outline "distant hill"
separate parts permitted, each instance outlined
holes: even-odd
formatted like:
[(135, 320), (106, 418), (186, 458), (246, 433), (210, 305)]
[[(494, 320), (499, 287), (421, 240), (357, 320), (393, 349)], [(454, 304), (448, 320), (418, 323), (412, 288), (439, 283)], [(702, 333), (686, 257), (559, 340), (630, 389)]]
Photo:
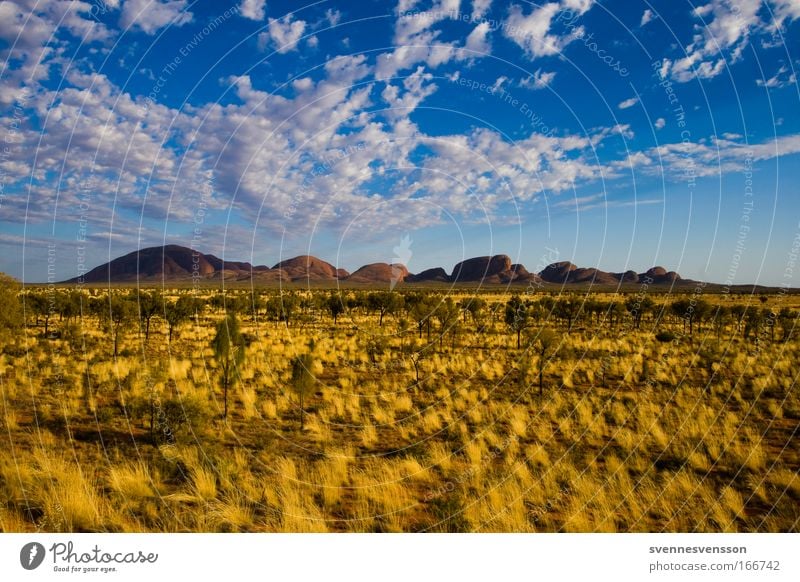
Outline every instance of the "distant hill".
[[(213, 255), (201, 253), (189, 248), (177, 245), (168, 245), (147, 248), (132, 252), (93, 269), (84, 275), (83, 283), (121, 283), (137, 281), (177, 281), (197, 278), (234, 280), (251, 279), (262, 282), (317, 281), (332, 281), (348, 275), (347, 271), (339, 269), (320, 259), (310, 256), (301, 256), (281, 262), (271, 268), (264, 265), (254, 266), (247, 262), (231, 261), (224, 261)], [(67, 281), (72, 283), (79, 282), (80, 278), (74, 278)]]
[(692, 282), (683, 280), (678, 273), (657, 266), (640, 273), (629, 271), (618, 273), (607, 272), (594, 268), (581, 268), (570, 262), (557, 262), (547, 266), (538, 273), (531, 273), (522, 264), (513, 264), (509, 255), (496, 255), (471, 258), (457, 263), (450, 274), (442, 267), (433, 268), (414, 275), (402, 264), (374, 263), (363, 266), (351, 274), (317, 257), (304, 255), (281, 261), (272, 267), (237, 261), (224, 261), (215, 256), (177, 245), (167, 245), (138, 250), (117, 258), (86, 273), (83, 278), (72, 278), (67, 283), (109, 283), (178, 281), (194, 279), (236, 281), (251, 281), (255, 283), (279, 283), (300, 282), (319, 284), (342, 282), (364, 285), (384, 285), (424, 283), (468, 283), (491, 284), (544, 283), (558, 285), (572, 284), (611, 285), (638, 283), (671, 285)]
[[(131, 282), (139, 280), (172, 280), (196, 277), (209, 278), (220, 276), (227, 272), (234, 276), (250, 273), (254, 268), (248, 263), (236, 262), (226, 262), (214, 256), (195, 252), (191, 249), (176, 245), (146, 248), (126, 254), (87, 272), (83, 277), (83, 281), (88, 283), (117, 282)], [(68, 282), (78, 282), (80, 278), (74, 278)]]
[(294, 281), (300, 280), (317, 281), (331, 281), (348, 276), (348, 272), (343, 269), (338, 269), (332, 265), (318, 258), (308, 255), (304, 255), (282, 261), (276, 264), (273, 269), (281, 269), (285, 271), (290, 279)]
[(407, 268), (401, 264), (373, 263), (360, 268), (345, 278), (346, 281), (360, 283), (383, 283), (387, 284), (403, 282), (409, 274)]

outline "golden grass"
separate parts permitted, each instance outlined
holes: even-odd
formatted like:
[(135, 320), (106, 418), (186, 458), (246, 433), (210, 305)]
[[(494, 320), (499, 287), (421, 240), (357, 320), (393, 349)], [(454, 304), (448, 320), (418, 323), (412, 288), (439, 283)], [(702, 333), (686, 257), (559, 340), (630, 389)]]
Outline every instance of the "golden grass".
[[(186, 325), (167, 347), (165, 326), (155, 318), (146, 352), (132, 327), (123, 338), (120, 358), (111, 359), (108, 338), (89, 324), (85, 354), (64, 340), (48, 343), (30, 330), (24, 341), (31, 366), (21, 364), (21, 356), (5, 353), (0, 356), (0, 422), (5, 443), (0, 449), (0, 528), (4, 531), (545, 531), (784, 531), (798, 528), (800, 485), (797, 436), (800, 402), (794, 381), (799, 340), (753, 344), (735, 336), (728, 341), (725, 360), (709, 365), (699, 346), (718, 342), (709, 329), (664, 345), (653, 340), (651, 330), (614, 330), (584, 321), (570, 333), (551, 320), (561, 343), (560, 354), (547, 364), (542, 395), (538, 391), (538, 356), (529, 353), (527, 370), (500, 313), (484, 334), (465, 322), (453, 348), (448, 337), (440, 349), (435, 332), (417, 384), (413, 364), (400, 347), (421, 341), (413, 324), (403, 338), (395, 315), (387, 315), (381, 328), (373, 313), (358, 311), (335, 327), (318, 315), (289, 325), (242, 317), (242, 329), (254, 338), (230, 395), (228, 424), (221, 423), (222, 395), (210, 343), (219, 312), (208, 311), (199, 325)], [(289, 386), (289, 358), (308, 349), (309, 340), (316, 339), (317, 382), (306, 398), (305, 430), (299, 431), (298, 399)], [(175, 418), (174, 401), (198, 403), (203, 421), (191, 426)], [(374, 362), (364, 351), (364, 338), (382, 336), (387, 346)], [(158, 396), (155, 443), (149, 433), (149, 414), (152, 396)], [(74, 362), (89, 361), (88, 386)], [(488, 302), (501, 305), (509, 295), (486, 295)]]

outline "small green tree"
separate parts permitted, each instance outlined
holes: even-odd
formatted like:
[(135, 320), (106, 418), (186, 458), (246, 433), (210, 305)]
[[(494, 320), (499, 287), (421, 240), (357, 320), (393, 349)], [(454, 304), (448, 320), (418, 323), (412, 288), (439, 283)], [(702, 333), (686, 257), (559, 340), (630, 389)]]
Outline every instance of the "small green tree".
[(553, 311), (554, 315), (560, 319), (565, 321), (567, 330), (568, 332), (572, 330), (573, 323), (579, 316), (582, 310), (583, 305), (581, 300), (575, 297), (564, 297), (555, 302)]
[(410, 317), (416, 322), (420, 339), (422, 338), (423, 328), (427, 328), (427, 336), (430, 340), (430, 325), (433, 308), (426, 299), (414, 302), (409, 311)]
[(782, 332), (781, 341), (786, 342), (790, 340), (793, 336), (798, 313), (795, 311), (787, 307), (783, 307), (779, 312), (778, 317), (781, 327)]
[(3, 273), (0, 273), (0, 328), (12, 331), (19, 329), (23, 324), (23, 312), (21, 303), (19, 299), (20, 284), (17, 280)]
[(327, 299), (325, 305), (331, 316), (333, 320), (334, 325), (336, 325), (339, 314), (340, 315), (345, 311), (345, 307), (343, 302), (343, 298), (337, 293), (332, 293)]
[(543, 378), (548, 356), (552, 356), (558, 341), (556, 334), (551, 329), (543, 328), (538, 333), (533, 339), (533, 342), (536, 347), (539, 357), (539, 395), (543, 395)]
[(266, 310), (267, 316), (273, 319), (277, 322), (284, 322), (288, 330), (290, 321), (294, 316), (296, 309), (299, 304), (297, 297), (292, 294), (283, 294), (272, 297), (266, 302)]
[(415, 378), (414, 386), (416, 390), (420, 383), (420, 373), (422, 369), (422, 363), (430, 354), (431, 349), (431, 344), (426, 344), (421, 341), (415, 341), (412, 339), (410, 343), (402, 346), (403, 353), (409, 357), (414, 368)]
[(382, 326), (385, 315), (393, 313), (399, 309), (402, 304), (402, 298), (397, 293), (391, 292), (371, 292), (367, 297), (366, 301), (368, 308), (379, 313), (379, 326)]
[(30, 311), (34, 317), (36, 326), (38, 326), (40, 317), (44, 320), (44, 337), (47, 338), (49, 334), (49, 323), (54, 311), (50, 305), (47, 296), (43, 293), (32, 292), (25, 295), (24, 300), (26, 309)]
[(81, 316), (86, 302), (86, 296), (82, 293), (78, 291), (72, 291), (65, 293), (58, 293), (55, 308), (59, 315), (59, 321), (65, 320), (69, 323), (74, 319)]
[(145, 339), (146, 343), (149, 339), (150, 327), (152, 318), (158, 315), (163, 306), (163, 299), (158, 291), (141, 292), (138, 297), (139, 316), (141, 325), (144, 329)]
[(717, 340), (720, 341), (724, 329), (729, 316), (729, 311), (727, 307), (722, 305), (717, 305), (710, 308), (708, 318), (716, 333)]
[(476, 332), (483, 334), (486, 330), (486, 312), (487, 302), (479, 297), (473, 297), (463, 301), (460, 304), (463, 314), (465, 323), (468, 315), (475, 326)]
[(314, 368), (316, 361), (313, 352), (314, 347), (312, 342), (308, 352), (297, 356), (291, 361), (291, 386), (298, 396), (300, 411), (300, 430), (304, 428), (304, 413), (305, 398), (308, 392), (312, 390), (316, 381), (314, 374)]
[(223, 419), (227, 421), (228, 411), (228, 395), (229, 389), (235, 382), (239, 375), (239, 369), (245, 360), (245, 341), (240, 329), (238, 320), (234, 314), (228, 313), (224, 319), (217, 325), (216, 334), (212, 342), (214, 355), (220, 368), (220, 381), (223, 391), (223, 398), (224, 404)]
[(103, 325), (111, 334), (113, 338), (113, 354), (115, 358), (118, 356), (119, 347), (119, 343), (123, 333), (135, 318), (137, 311), (136, 305), (129, 297), (116, 294), (109, 292), (108, 300), (98, 299), (94, 299), (90, 305), (91, 310), (97, 314)]
[(684, 298), (675, 301), (669, 306), (672, 313), (682, 321), (684, 335), (686, 331), (687, 323), (689, 327), (689, 335), (693, 335), (694, 326), (695, 322), (702, 322), (711, 311), (711, 307), (705, 300), (701, 299), (692, 300)]
[(648, 297), (629, 297), (624, 304), (626, 311), (631, 315), (634, 324), (634, 328), (639, 329), (644, 315), (653, 310), (655, 303)]
[(440, 303), (436, 308), (433, 315), (439, 323), (439, 349), (441, 350), (443, 346), (443, 339), (447, 333), (451, 333), (453, 337), (453, 346), (457, 332), (457, 328), (459, 316), (459, 309), (451, 298), (447, 298), (444, 302)]
[(200, 310), (200, 303), (197, 299), (187, 296), (182, 296), (175, 302), (165, 302), (164, 309), (164, 316), (168, 326), (168, 342), (172, 341), (174, 330), (181, 324), (188, 320)]
[(505, 310), (505, 322), (513, 333), (516, 333), (517, 343), (517, 348), (521, 348), (521, 336), (522, 332), (528, 325), (530, 315), (527, 306), (518, 296), (514, 296), (507, 302)]

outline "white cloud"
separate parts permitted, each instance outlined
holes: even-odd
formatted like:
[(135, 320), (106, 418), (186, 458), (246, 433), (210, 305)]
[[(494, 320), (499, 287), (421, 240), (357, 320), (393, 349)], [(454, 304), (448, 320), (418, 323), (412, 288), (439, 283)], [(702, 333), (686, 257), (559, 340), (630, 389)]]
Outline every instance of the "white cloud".
[(562, 7), (565, 9), (573, 12), (573, 14), (579, 16), (587, 12), (594, 4), (595, 0), (562, 0)]
[(405, 45), (413, 41), (417, 36), (430, 30), (433, 26), (439, 22), (455, 16), (457, 13), (451, 13), (447, 11), (443, 0), (439, 0), (428, 10), (406, 14), (405, 11), (401, 11), (395, 24), (393, 43), (396, 45)]
[[(518, 5), (512, 5), (503, 27), (504, 35), (520, 46), (531, 59), (558, 54), (569, 44), (581, 36), (584, 32), (583, 27), (576, 27), (573, 22), (577, 18), (589, 10), (594, 4), (594, 0), (562, 0), (561, 4), (554, 2), (547, 3), (535, 8), (528, 14), (524, 14), (523, 9)], [(562, 20), (570, 21), (569, 32), (562, 34), (555, 33), (552, 29), (557, 21)]]
[(747, 143), (739, 141), (740, 137), (733, 136), (714, 138), (697, 142), (683, 142), (660, 145), (645, 151), (632, 153), (627, 159), (609, 164), (615, 168), (628, 165), (643, 168), (649, 175), (662, 175), (677, 181), (684, 181), (689, 175), (699, 177), (718, 177), (723, 174), (741, 172), (741, 160), (747, 158), (757, 162), (800, 153), (800, 134), (779, 137), (760, 143)]
[(471, 17), (474, 19), (479, 19), (485, 16), (488, 12), (491, 5), (492, 0), (472, 0), (472, 8), (473, 6)]
[(119, 25), (123, 28), (139, 29), (146, 34), (153, 35), (166, 26), (180, 27), (192, 21), (194, 16), (187, 9), (188, 0), (126, 0), (122, 5), (122, 11), (120, 16)]
[(569, 198), (555, 203), (551, 206), (557, 208), (582, 212), (599, 208), (607, 209), (616, 208), (620, 208), (643, 205), (664, 204), (664, 199), (658, 199), (608, 200), (607, 193), (598, 194)]
[(268, 23), (267, 32), (259, 34), (259, 43), (263, 45), (270, 44), (274, 47), (277, 52), (283, 54), (296, 50), (297, 44), (303, 35), (306, 28), (306, 22), (302, 20), (292, 20), (292, 15), (287, 15), (279, 19), (269, 18)]
[[(729, 135), (712, 143), (668, 144), (606, 164), (596, 159), (595, 149), (602, 141), (631, 137), (629, 125), (591, 130), (590, 135), (549, 136), (536, 133), (513, 143), (485, 127), (461, 135), (427, 136), (408, 117), (436, 88), (433, 75), (420, 65), (400, 83), (385, 86), (380, 96), (394, 111), (376, 113), (370, 99), (371, 85), (357, 86), (372, 72), (365, 56), (346, 56), (330, 59), (319, 82), (306, 77), (294, 81), (295, 96), (291, 98), (259, 91), (246, 76), (230, 80), (240, 102), (187, 107), (180, 111), (152, 103), (149, 107), (116, 89), (104, 76), (76, 74), (69, 79), (76, 88), (37, 97), (37, 108), (55, 102), (50, 121), (40, 130), (25, 133), (25, 147), (35, 147), (41, 138), (35, 168), (28, 159), (14, 159), (15, 167), (4, 163), (1, 170), (26, 182), (33, 176), (31, 221), (51, 219), (58, 195), (59, 212), (68, 215), (80, 206), (75, 194), (91, 167), (97, 179), (91, 219), (96, 230), (111, 220), (114, 206), (157, 218), (190, 223), (199, 195), (213, 183), (210, 208), (222, 213), (231, 199), (236, 201), (235, 211), (259, 231), (307, 233), (310, 222), (338, 233), (356, 221), (377, 230), (406, 226), (411, 215), (419, 226), (439, 224), (445, 211), (467, 221), (482, 216), (503, 217), (505, 205), (513, 200), (534, 203), (544, 192), (555, 195), (603, 178), (612, 179), (637, 168), (649, 174), (668, 173), (678, 179), (689, 158), (697, 162), (699, 176), (741, 170), (741, 158), (749, 149), (755, 161), (800, 151), (800, 136), (790, 136), (762, 144), (739, 144)], [(24, 212), (25, 196), (4, 205), (4, 214)], [(47, 176), (64, 170), (64, 179), (55, 186)], [(422, 146), (429, 152), (422, 160), (410, 156)], [(387, 176), (377, 193), (371, 183), (378, 176)], [(323, 171), (316, 173), (324, 160), (332, 160)]]
[(312, 79), (308, 77), (297, 79), (292, 82), (293, 88), (298, 91), (306, 91), (312, 87), (313, 83)]
[[(427, 137), (408, 117), (436, 88), (433, 76), (420, 65), (399, 84), (387, 85), (380, 95), (394, 111), (372, 111), (371, 85), (358, 86), (372, 72), (365, 56), (344, 56), (328, 60), (321, 80), (295, 79), (293, 98), (260, 91), (246, 75), (230, 79), (231, 88), (240, 99), (228, 104), (212, 103), (175, 110), (129, 97), (100, 75), (72, 74), (71, 88), (38, 96), (36, 108), (55, 102), (49, 123), (25, 134), (25, 148), (39, 147), (36, 162), (22, 158), (5, 161), (1, 170), (25, 183), (32, 179), (30, 220), (46, 220), (53, 215), (57, 195), (60, 215), (67, 216), (81, 204), (76, 195), (90, 170), (95, 177), (92, 223), (95, 231), (115, 217), (114, 207), (155, 219), (189, 224), (201, 192), (209, 192), (209, 208), (223, 213), (230, 200), (235, 200), (235, 212), (260, 229), (306, 233), (310, 219), (327, 228), (344, 228), (359, 216), (375, 229), (403, 226), (412, 214), (419, 225), (439, 223), (443, 210), (465, 218), (483, 210), (493, 214), (510, 199), (502, 191), (503, 181), (509, 181), (520, 199), (531, 200), (544, 189), (557, 193), (577, 182), (596, 179), (603, 172), (589, 154), (595, 141), (581, 136), (551, 137), (537, 134), (518, 143), (509, 142), (496, 132), (481, 129), (462, 136)], [(4, 215), (23, 211), (25, 197), (3, 205)], [(381, 174), (393, 177), (375, 193), (371, 182)], [(324, 160), (340, 159), (345, 151), (344, 160), (312, 175)], [(411, 153), (424, 145), (431, 154), (411, 162)], [(53, 184), (48, 175), (62, 174), (61, 184)], [(423, 168), (420, 174), (400, 168)], [(270, 211), (258, 213), (264, 203)]]
[(509, 78), (505, 76), (501, 76), (497, 78), (492, 86), (493, 91), (497, 92), (498, 91), (508, 82)]
[(390, 108), (386, 115), (391, 119), (407, 118), (422, 101), (437, 90), (437, 86), (432, 81), (433, 75), (424, 72), (424, 67), (419, 66), (414, 73), (405, 78), (402, 84), (404, 91), (402, 95), (398, 86), (388, 84), (381, 94), (382, 98), (387, 102)]
[(618, 104), (618, 108), (622, 110), (630, 108), (637, 104), (639, 101), (639, 97), (632, 97), (623, 101)]
[(505, 24), (504, 31), (505, 36), (519, 45), (532, 58), (557, 54), (560, 50), (560, 42), (558, 36), (548, 34), (554, 17), (559, 10), (559, 3), (549, 3), (533, 10), (530, 14), (525, 15), (519, 5), (512, 6)]
[(522, 80), (518, 83), (520, 87), (536, 90), (543, 89), (549, 86), (555, 78), (556, 72), (545, 72), (540, 69), (537, 69), (532, 76)]
[(452, 135), (435, 137), (421, 136), (422, 143), (436, 154), (423, 161), (424, 170), (418, 182), (419, 189), (450, 210), (466, 215), (479, 207), (494, 216), (503, 205), (512, 201), (534, 201), (544, 192), (555, 194), (611, 173), (601, 168), (592, 155), (593, 140), (583, 136), (554, 137), (537, 133), (517, 142), (509, 142), (493, 131), (482, 127), (464, 135)]
[(734, 4), (726, 0), (712, 0), (708, 4), (696, 7), (693, 12), (696, 17), (703, 20), (697, 28), (700, 32), (694, 36), (693, 40), (685, 49), (686, 56), (671, 62), (669, 68), (672, 78), (679, 82), (687, 82), (695, 78), (706, 79), (716, 77), (728, 66), (739, 61), (752, 33), (764, 28), (758, 13), (762, 4), (761, 0), (743, 0)]
[(591, 143), (595, 146), (599, 145), (601, 141), (609, 138), (620, 137), (626, 140), (633, 139), (634, 133), (629, 124), (618, 124), (608, 127), (602, 127), (593, 131), (591, 138)]
[(488, 40), (488, 34), (490, 30), (490, 26), (488, 22), (485, 22), (478, 24), (468, 36), (466, 42), (466, 49), (474, 53), (487, 54), (491, 52), (491, 45)]
[[(25, 88), (34, 89), (38, 82), (49, 77), (51, 68), (65, 43), (58, 39), (63, 32), (83, 40), (84, 44), (112, 39), (113, 33), (104, 24), (94, 21), (91, 15), (92, 5), (87, 2), (64, 0), (53, 0), (46, 2), (33, 0), (0, 1), (0, 40), (6, 45), (0, 49), (0, 59), (7, 64), (2, 73), (3, 82), (0, 86), (0, 104), (6, 105), (25, 97)], [(14, 61), (14, 67), (8, 67), (9, 61)]]
[[(629, 125), (590, 129), (589, 134), (555, 136), (538, 132), (514, 142), (486, 128), (445, 136), (428, 135), (409, 118), (437, 89), (430, 66), (463, 58), (458, 51), (468, 45), (438, 43), (435, 29), (413, 32), (412, 41), (431, 40), (417, 53), (414, 46), (398, 46), (395, 55), (411, 73), (375, 89), (374, 70), (367, 57), (346, 55), (329, 59), (321, 71), (293, 81), (289, 96), (269, 93), (247, 75), (229, 79), (236, 99), (174, 109), (130, 96), (101, 75), (71, 73), (66, 89), (35, 94), (32, 109), (51, 112), (48, 122), (23, 134), (23, 151), (39, 149), (35, 160), (20, 156), (0, 162), (3, 173), (24, 184), (31, 182), (31, 220), (45, 220), (52, 215), (59, 195), (59, 212), (77, 209), (81, 181), (93, 167), (97, 182), (93, 211), (96, 221), (111, 220), (113, 205), (147, 216), (190, 221), (197, 195), (212, 184), (211, 205), (218, 210), (234, 199), (236, 212), (255, 225), (276, 233), (285, 228), (299, 232), (319, 218), (321, 227), (344, 228), (359, 216), (377, 229), (407, 224), (411, 215), (419, 225), (436, 224), (444, 212), (471, 219), (477, 212), (500, 213), (511, 197), (503, 187), (508, 183), (516, 199), (534, 204), (543, 192), (557, 194), (602, 178), (611, 180), (634, 167), (648, 173), (679, 173), (688, 158), (697, 161), (700, 175), (716, 175), (721, 171), (740, 171), (745, 144), (729, 133), (712, 142), (668, 144), (601, 163), (594, 149), (606, 141), (618, 144), (634, 136)], [(789, 136), (761, 144), (748, 145), (756, 161), (800, 151), (800, 136)], [(539, 69), (519, 85), (540, 89), (551, 85), (556, 74)], [(4, 200), (3, 215), (22, 212), (26, 199)], [(291, 35), (292, 21), (278, 23)], [(659, 130), (667, 123), (660, 117), (653, 124)], [(590, 4), (570, 3), (577, 12)], [(453, 66), (443, 74), (458, 78)], [(498, 77), (497, 86), (505, 86), (506, 77)], [(613, 156), (611, 147), (605, 147), (605, 158)], [(379, 106), (384, 101), (392, 111), (388, 113)], [(60, 182), (53, 183), (52, 175), (62, 175)]]
[(325, 13), (326, 19), (331, 27), (336, 27), (341, 20), (341, 12), (337, 10), (333, 9), (327, 9)]
[(456, 18), (460, 11), (461, 0), (439, 0), (436, 8), (448, 14), (452, 15), (451, 17)]
[(650, 22), (654, 19), (654, 14), (651, 9), (646, 9), (643, 14), (641, 19), (640, 26), (644, 26)]
[[(29, 107), (37, 112), (47, 110), (47, 118), (40, 118), (41, 127), (21, 132), (19, 151), (37, 151), (35, 159), (19, 157), (2, 166), (6, 173), (31, 184), (31, 193), (38, 201), (30, 207), (32, 220), (53, 217), (58, 203), (58, 216), (67, 221), (75, 215), (80, 205), (78, 197), (88, 189), (93, 199), (88, 213), (92, 221), (108, 220), (114, 216), (112, 209), (132, 209), (147, 216), (166, 217), (172, 193), (175, 206), (169, 212), (174, 216), (185, 216), (194, 205), (190, 202), (205, 191), (209, 170), (203, 167), (197, 153), (184, 150), (177, 135), (170, 134), (169, 127), (184, 115), (157, 104), (134, 99), (120, 91), (104, 75), (80, 73), (73, 70), (65, 80), (67, 86), (59, 91), (43, 91), (33, 96)], [(15, 211), (11, 199), (4, 212)], [(147, 205), (143, 206), (142, 194), (148, 192)], [(91, 177), (92, 184), (89, 189), (83, 185)], [(169, 146), (165, 143), (172, 138), (174, 142)], [(213, 199), (207, 202), (214, 207)]]
[(783, 27), (784, 22), (787, 20), (795, 20), (800, 19), (800, 1), (796, 0), (772, 0), (771, 5), (774, 17), (775, 27), (779, 29)]
[(419, 0), (398, 0), (397, 6), (395, 12), (398, 14), (400, 14), (408, 11), (415, 7)]
[(460, 17), (460, 0), (435, 0), (428, 10), (408, 12), (418, 4), (414, 2), (399, 2), (396, 12), (398, 16), (395, 25), (393, 39), (394, 51), (377, 55), (375, 72), (377, 80), (386, 80), (420, 63), (426, 63), (431, 69), (452, 61), (472, 61), (490, 52), (491, 46), (488, 36), (492, 26), (487, 22), (478, 24), (470, 33), (463, 44), (456, 42), (445, 42), (440, 40), (441, 31), (435, 29), (436, 25), (443, 21)]
[(654, 123), (654, 127), (658, 130), (665, 128), (666, 122), (664, 118), (658, 118)]
[(266, 0), (242, 0), (240, 7), (240, 14), (245, 18), (256, 21), (264, 21), (266, 5)]
[(770, 88), (783, 88), (787, 86), (796, 84), (796, 74), (794, 73), (786, 74), (789, 73), (787, 66), (783, 65), (779, 69), (776, 74), (768, 79), (756, 79), (756, 84), (761, 87)]
[(384, 80), (394, 76), (401, 71), (409, 69), (415, 65), (422, 62), (433, 68), (448, 62), (456, 58), (460, 55), (465, 56), (464, 51), (460, 51), (455, 44), (437, 42), (438, 33), (427, 31), (415, 35), (409, 40), (402, 44), (398, 44), (392, 52), (379, 54), (376, 60), (376, 79)]

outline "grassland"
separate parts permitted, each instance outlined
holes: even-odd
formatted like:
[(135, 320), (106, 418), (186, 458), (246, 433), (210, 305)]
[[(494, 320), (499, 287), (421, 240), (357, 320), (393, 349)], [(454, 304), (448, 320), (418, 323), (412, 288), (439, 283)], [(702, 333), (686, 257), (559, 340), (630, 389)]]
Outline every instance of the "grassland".
[[(146, 331), (140, 295), (130, 300), (140, 308), (115, 321), (108, 291), (94, 290), (78, 296), (65, 290), (41, 289), (22, 293), (22, 326), (4, 332), (0, 362), (0, 527), (1, 531), (235, 532), (452, 532), (797, 531), (800, 523), (800, 482), (797, 297), (789, 296), (558, 294), (429, 290), (414, 294), (399, 290), (381, 318), (382, 297), (370, 301), (368, 291), (229, 291), (224, 298), (212, 290), (164, 289)], [(245, 343), (229, 391), (225, 418), (220, 363), (211, 344), (227, 310), (236, 312)], [(189, 293), (203, 306), (169, 333), (165, 309)], [(299, 390), (293, 363), (304, 354), (313, 381), (307, 391)], [(136, 292), (114, 288), (112, 297)]]

